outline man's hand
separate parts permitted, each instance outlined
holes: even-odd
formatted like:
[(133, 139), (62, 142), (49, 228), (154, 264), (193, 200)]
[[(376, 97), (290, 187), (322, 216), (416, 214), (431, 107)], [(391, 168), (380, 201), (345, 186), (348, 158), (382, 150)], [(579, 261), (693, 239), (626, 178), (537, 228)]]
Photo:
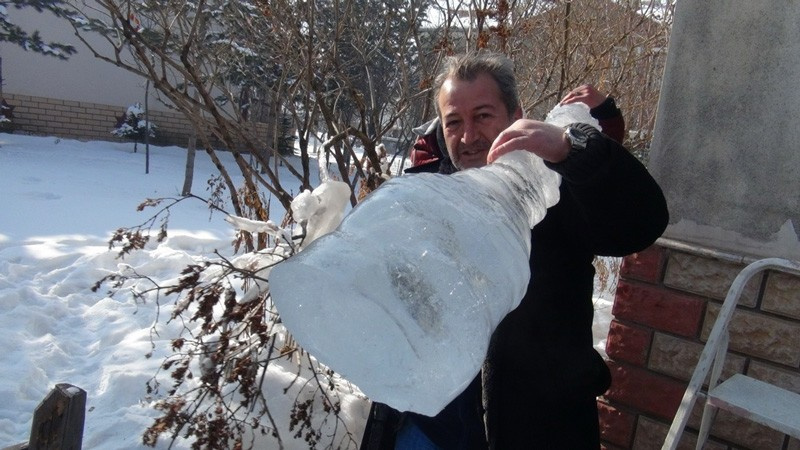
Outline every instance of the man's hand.
[(519, 119), (497, 136), (487, 156), (487, 162), (491, 163), (504, 154), (517, 150), (525, 150), (537, 155), (546, 161), (553, 162), (561, 162), (568, 156), (570, 149), (569, 143), (564, 135), (564, 128), (543, 122), (526, 119)]
[(598, 106), (605, 101), (608, 96), (600, 92), (591, 84), (585, 84), (574, 89), (570, 92), (561, 100), (560, 105), (581, 102), (587, 105), (590, 109)]

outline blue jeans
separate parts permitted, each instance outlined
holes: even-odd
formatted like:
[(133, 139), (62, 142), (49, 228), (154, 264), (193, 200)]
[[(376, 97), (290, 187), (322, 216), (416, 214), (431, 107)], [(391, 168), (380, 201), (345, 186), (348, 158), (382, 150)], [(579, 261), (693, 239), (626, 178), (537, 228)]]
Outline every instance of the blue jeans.
[(401, 427), (397, 434), (395, 444), (395, 450), (441, 450), (437, 445), (433, 443), (417, 425), (411, 420), (409, 418), (405, 418)]

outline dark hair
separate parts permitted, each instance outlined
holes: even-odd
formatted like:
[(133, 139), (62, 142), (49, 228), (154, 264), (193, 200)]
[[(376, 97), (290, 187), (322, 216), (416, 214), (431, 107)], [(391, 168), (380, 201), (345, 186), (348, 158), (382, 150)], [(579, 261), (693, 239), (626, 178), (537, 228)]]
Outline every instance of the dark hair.
[(516, 112), (520, 105), (513, 65), (512, 61), (502, 54), (490, 52), (476, 52), (446, 58), (443, 68), (435, 79), (434, 90), (434, 104), (438, 113), (438, 99), (441, 88), (444, 82), (449, 79), (473, 81), (481, 74), (488, 74), (494, 79), (501, 93), (501, 99), (505, 105), (508, 113), (512, 115)]

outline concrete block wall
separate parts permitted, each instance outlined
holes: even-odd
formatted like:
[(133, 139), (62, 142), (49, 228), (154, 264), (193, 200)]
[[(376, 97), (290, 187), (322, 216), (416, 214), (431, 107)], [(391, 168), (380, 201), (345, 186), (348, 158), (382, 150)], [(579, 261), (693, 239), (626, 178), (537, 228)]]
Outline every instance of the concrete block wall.
[[(602, 438), (606, 449), (656, 449), (661, 447), (720, 307), (734, 278), (752, 259), (684, 245), (674, 241), (662, 240), (643, 252), (626, 257), (623, 261), (606, 348), (613, 377), (611, 388), (599, 401)], [(754, 278), (746, 287), (730, 325), (730, 347), (722, 377), (738, 372), (800, 393), (800, 278), (774, 272), (767, 272)], [(779, 432), (721, 411), (715, 419), (707, 449), (783, 449), (800, 450), (800, 442)], [(679, 448), (693, 448), (702, 413), (702, 406), (698, 400)]]
[[(126, 111), (129, 105), (110, 105), (6, 93), (2, 95), (13, 108), (13, 122), (15, 131), (33, 134), (85, 140), (99, 140), (119, 142), (123, 140), (111, 134), (118, 117)], [(157, 127), (157, 137), (151, 142), (155, 145), (171, 145), (186, 147), (190, 136), (191, 124), (181, 113), (169, 111), (151, 110), (148, 117)], [(258, 123), (256, 128), (258, 136), (262, 136), (261, 142), (266, 142), (268, 134), (268, 124)]]

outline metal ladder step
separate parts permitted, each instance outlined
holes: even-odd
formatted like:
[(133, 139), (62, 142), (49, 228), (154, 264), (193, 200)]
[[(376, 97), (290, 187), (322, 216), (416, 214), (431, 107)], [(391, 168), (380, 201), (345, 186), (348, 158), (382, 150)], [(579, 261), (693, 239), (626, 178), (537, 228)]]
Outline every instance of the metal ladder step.
[(762, 424), (792, 436), (800, 439), (800, 395), (773, 385), (740, 374), (736, 374), (710, 391), (708, 395), (708, 403), (718, 408), (726, 410), (748, 419)]

